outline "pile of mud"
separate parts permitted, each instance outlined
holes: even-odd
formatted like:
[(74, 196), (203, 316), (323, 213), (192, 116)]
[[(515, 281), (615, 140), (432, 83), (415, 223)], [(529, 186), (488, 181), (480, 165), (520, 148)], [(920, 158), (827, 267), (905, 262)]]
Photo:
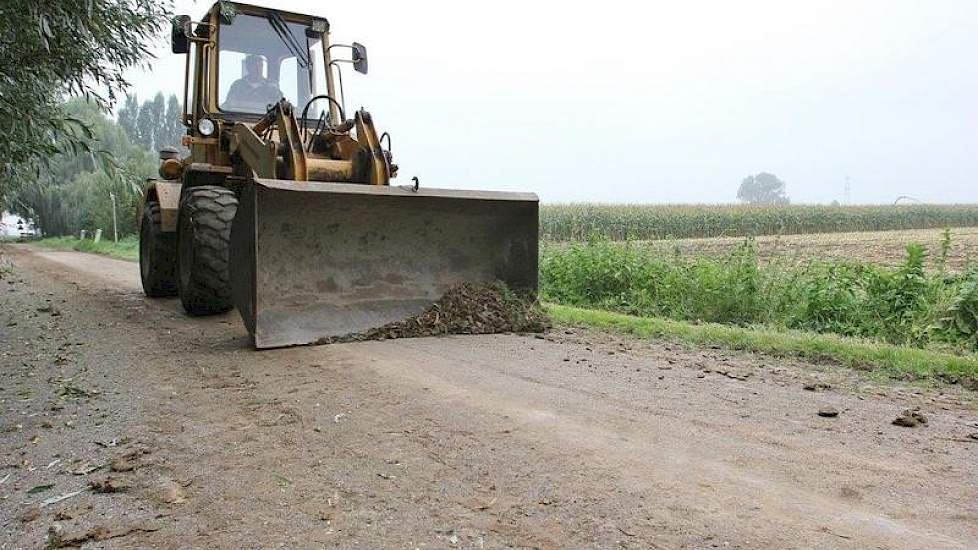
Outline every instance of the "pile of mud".
[(513, 292), (500, 282), (488, 285), (459, 284), (451, 288), (436, 302), (419, 315), (391, 323), (362, 333), (320, 340), (318, 344), (459, 334), (478, 334), (543, 332), (551, 327), (551, 322), (536, 299)]

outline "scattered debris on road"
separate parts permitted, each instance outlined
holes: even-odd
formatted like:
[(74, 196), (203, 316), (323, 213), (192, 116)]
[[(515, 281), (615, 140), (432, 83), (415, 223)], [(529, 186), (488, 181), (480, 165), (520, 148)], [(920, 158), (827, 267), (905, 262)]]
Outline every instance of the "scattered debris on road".
[(87, 475), (104, 467), (106, 465), (93, 465), (87, 462), (82, 464), (75, 468), (71, 469), (68, 473), (78, 476)]
[(99, 392), (95, 390), (87, 390), (71, 383), (67, 383), (61, 387), (58, 395), (67, 398), (90, 398), (99, 396)]
[(139, 458), (150, 453), (149, 449), (140, 448), (130, 450), (113, 458), (110, 463), (110, 470), (113, 472), (128, 472), (140, 467)]
[(59, 548), (80, 546), (87, 542), (94, 541), (101, 541), (124, 536), (137, 532), (150, 532), (158, 530), (157, 526), (150, 524), (144, 524), (113, 528), (100, 525), (85, 529), (66, 531), (63, 526), (56, 524), (49, 529), (49, 545), (53, 548)]
[(160, 485), (158, 489), (158, 494), (161, 501), (167, 504), (176, 504), (184, 502), (186, 499), (186, 494), (182, 486), (174, 480), (165, 480)]
[(839, 411), (833, 407), (829, 406), (821, 407), (818, 411), (817, 415), (821, 417), (832, 418), (839, 416)]
[(927, 424), (927, 419), (921, 412), (919, 407), (915, 407), (914, 409), (906, 409), (892, 421), (893, 425), (904, 427), (915, 427)]
[[(90, 503), (68, 507), (59, 511), (54, 515), (54, 519), (58, 521), (65, 521), (75, 519), (86, 514), (94, 509), (94, 506)], [(78, 491), (76, 494), (80, 493), (82, 491)]]
[(518, 295), (499, 283), (488, 285), (459, 284), (449, 289), (441, 299), (417, 316), (391, 323), (364, 333), (323, 339), (315, 343), (320, 344), (459, 334), (528, 333), (542, 332), (550, 328), (551, 323), (536, 299)]
[(22, 523), (28, 523), (35, 520), (41, 516), (41, 509), (37, 506), (30, 506), (21, 514), (19, 518)]
[(32, 486), (27, 492), (28, 495), (47, 491), (55, 486), (54, 484), (41, 484), (43, 485)]
[(61, 312), (52, 306), (47, 304), (46, 306), (40, 307), (36, 309), (37, 312), (50, 314), (52, 316), (60, 316)]
[(95, 493), (114, 493), (126, 491), (130, 486), (128, 482), (124, 480), (110, 476), (108, 476), (102, 479), (93, 480), (90, 482), (90, 486)]
[(49, 498), (41, 502), (40, 507), (45, 507), (68, 499), (78, 495), (84, 492), (84, 490), (77, 490), (65, 494)]

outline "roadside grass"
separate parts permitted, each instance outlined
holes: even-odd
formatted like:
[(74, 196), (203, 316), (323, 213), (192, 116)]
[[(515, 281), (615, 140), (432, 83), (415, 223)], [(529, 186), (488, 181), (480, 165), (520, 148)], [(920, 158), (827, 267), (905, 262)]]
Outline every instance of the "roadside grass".
[(110, 239), (104, 239), (97, 243), (92, 240), (80, 240), (74, 237), (52, 237), (30, 242), (30, 243), (50, 248), (79, 251), (103, 255), (117, 259), (132, 261), (138, 261), (139, 251), (139, 241), (137, 236), (123, 237), (117, 244)]
[(618, 313), (586, 309), (547, 303), (544, 308), (556, 323), (584, 326), (607, 331), (694, 345), (716, 345), (727, 349), (751, 351), (775, 357), (792, 357), (819, 362), (827, 362), (860, 370), (873, 371), (896, 379), (941, 379), (949, 381), (978, 378), (978, 356), (967, 356), (869, 341), (826, 334), (789, 330), (775, 330), (708, 323), (698, 324), (652, 317), (639, 317)]
[(735, 250), (711, 256), (662, 253), (641, 243), (596, 240), (563, 247), (541, 246), (540, 273), (540, 295), (545, 302), (692, 323), (717, 323), (730, 326), (749, 327), (763, 326), (777, 331), (803, 331), (966, 355), (978, 351), (978, 266), (972, 266), (961, 273), (949, 273), (944, 269), (946, 253), (951, 244), (948, 232), (940, 249), (935, 253), (937, 269), (926, 270), (927, 249), (919, 245), (908, 245), (904, 262), (893, 268), (866, 262), (811, 259), (800, 265), (784, 261), (760, 262), (754, 242), (748, 239)]

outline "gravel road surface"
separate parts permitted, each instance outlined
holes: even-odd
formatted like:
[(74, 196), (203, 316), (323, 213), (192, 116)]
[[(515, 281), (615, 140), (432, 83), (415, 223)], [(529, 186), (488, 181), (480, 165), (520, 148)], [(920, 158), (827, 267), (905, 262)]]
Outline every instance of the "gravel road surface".
[[(974, 548), (978, 547), (978, 411), (974, 392), (956, 386), (930, 387), (879, 380), (869, 373), (746, 354), (624, 338), (563, 326), (539, 336), (507, 335), (430, 338), (253, 351), (236, 313), (208, 318), (187, 318), (176, 299), (149, 300), (140, 293), (137, 264), (77, 253), (3, 244), (0, 259), (7, 264), (0, 289), (0, 548), (83, 545), (92, 547), (237, 548)], [(900, 412), (917, 406), (928, 422), (915, 428), (891, 424)]]

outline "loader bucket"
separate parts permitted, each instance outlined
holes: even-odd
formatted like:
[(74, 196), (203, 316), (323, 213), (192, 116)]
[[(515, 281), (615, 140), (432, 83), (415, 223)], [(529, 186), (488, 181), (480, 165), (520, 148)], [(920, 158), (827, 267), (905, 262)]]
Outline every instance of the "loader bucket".
[(421, 313), (455, 284), (504, 282), (511, 290), (537, 292), (538, 200), (535, 194), (393, 187), (354, 184), (257, 179), (245, 185), (231, 230), (231, 278), (234, 300), (257, 349), (306, 344), (363, 332)]

